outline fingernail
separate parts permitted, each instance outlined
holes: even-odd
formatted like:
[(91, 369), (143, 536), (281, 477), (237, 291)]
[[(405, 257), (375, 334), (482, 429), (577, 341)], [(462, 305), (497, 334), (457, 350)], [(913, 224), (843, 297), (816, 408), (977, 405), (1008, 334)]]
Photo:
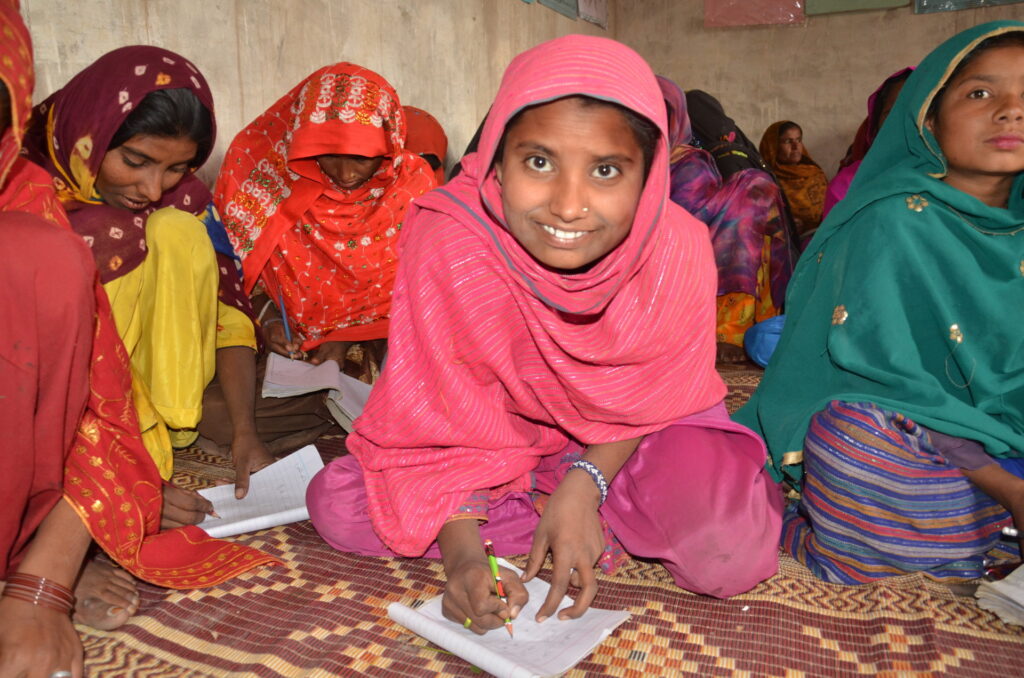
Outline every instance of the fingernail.
[(211, 509), (207, 514), (215, 518), (219, 519), (220, 517), (215, 511)]
[(542, 623), (548, 619), (548, 617), (546, 616), (539, 616), (535, 619), (537, 623)]
[(123, 612), (125, 608), (118, 606), (113, 606), (113, 607), (108, 608), (107, 616), (115, 616)]
[(521, 606), (517, 605), (514, 605), (511, 609), (510, 614), (513, 618), (517, 617), (521, 611)]

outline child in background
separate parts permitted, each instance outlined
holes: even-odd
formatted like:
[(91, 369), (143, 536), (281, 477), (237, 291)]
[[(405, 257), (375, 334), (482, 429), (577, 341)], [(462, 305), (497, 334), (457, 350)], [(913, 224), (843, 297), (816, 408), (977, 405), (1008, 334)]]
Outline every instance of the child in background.
[(938, 579), (972, 579), (983, 575), (987, 556), (1018, 552), (1016, 543), (1000, 542), (1001, 528), (1013, 519), (1020, 528), (1024, 519), (1024, 341), (1019, 320), (1024, 294), (1024, 22), (992, 22), (962, 32), (934, 50), (910, 76), (844, 200), (837, 204), (799, 264), (786, 297), (790, 311), (781, 340), (757, 392), (736, 419), (762, 430), (773, 458), (772, 473), (802, 487), (801, 501), (786, 518), (783, 546), (824, 580), (854, 585), (918, 570)]
[(552, 591), (537, 614), (540, 622), (554, 613), (569, 584), (582, 587), (574, 605), (559, 612), (561, 618), (579, 617), (597, 593), (595, 563), (609, 573), (629, 554), (660, 560), (685, 589), (721, 597), (743, 592), (776, 572), (782, 500), (763, 468), (765, 453), (761, 440), (726, 417), (724, 385), (714, 369), (716, 270), (706, 227), (669, 200), (666, 113), (660, 89), (647, 63), (631, 49), (609, 39), (572, 35), (543, 44), (518, 56), (508, 68), (483, 130), (479, 152), (464, 158), (462, 175), (417, 201), (407, 223), (394, 299), (388, 366), (347, 443), (352, 455), (334, 461), (313, 480), (307, 495), (311, 516), (320, 534), (336, 549), (370, 555), (441, 556), (448, 579), (443, 605), (446, 617), (479, 633), (499, 627), (526, 602), (525, 588), (513, 572), (501, 573), (510, 593), (508, 607), (496, 597), (481, 539), (492, 539), (499, 554), (530, 553), (524, 579), (535, 577), (549, 552), (553, 555)]

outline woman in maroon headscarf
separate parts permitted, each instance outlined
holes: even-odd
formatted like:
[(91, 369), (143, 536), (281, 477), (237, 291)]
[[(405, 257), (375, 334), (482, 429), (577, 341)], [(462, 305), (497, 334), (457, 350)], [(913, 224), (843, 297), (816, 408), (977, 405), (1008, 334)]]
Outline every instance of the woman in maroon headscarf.
[[(196, 440), (204, 390), (216, 373), (224, 389), (234, 436), (231, 447), (240, 494), (244, 493), (250, 471), (271, 459), (255, 431), (254, 413), (256, 340), (250, 302), (242, 289), (237, 261), (212, 202), (210, 192), (193, 174), (210, 155), (216, 133), (211, 91), (199, 70), (183, 56), (157, 47), (133, 46), (111, 51), (86, 68), (38, 106), (25, 142), (30, 157), (48, 171), (74, 229), (90, 245), (120, 333), (131, 358), (134, 398), (147, 448), (165, 479), (172, 473), (172, 447), (184, 447)], [(176, 491), (168, 498), (183, 510), (172, 515), (177, 524), (200, 521), (209, 507), (205, 500)]]

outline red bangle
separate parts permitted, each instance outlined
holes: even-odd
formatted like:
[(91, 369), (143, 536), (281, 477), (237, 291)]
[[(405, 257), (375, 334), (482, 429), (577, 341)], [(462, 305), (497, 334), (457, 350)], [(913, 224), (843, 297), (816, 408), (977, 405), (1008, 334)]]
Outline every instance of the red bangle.
[(64, 614), (70, 615), (75, 606), (75, 597), (71, 590), (55, 581), (34, 575), (22, 573), (14, 573), (8, 577), (2, 593), (2, 597), (8, 597), (56, 610)]

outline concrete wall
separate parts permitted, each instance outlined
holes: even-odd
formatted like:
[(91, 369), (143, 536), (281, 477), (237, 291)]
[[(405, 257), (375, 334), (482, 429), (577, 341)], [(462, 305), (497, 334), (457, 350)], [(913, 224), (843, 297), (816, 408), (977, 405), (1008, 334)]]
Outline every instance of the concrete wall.
[(356, 62), (380, 73), (394, 85), (403, 103), (427, 109), (441, 121), (449, 137), (449, 165), (456, 161), (490, 105), (505, 67), (516, 54), (540, 42), (568, 33), (612, 34), (590, 23), (570, 20), (547, 8), (517, 0), (91, 0), (69, 3), (52, 0), (22, 0), (22, 9), (34, 41), (37, 76), (36, 96), (41, 100), (98, 57), (112, 49), (128, 44), (154, 44), (179, 52), (194, 62), (209, 80), (216, 100), (219, 135), (216, 151), (200, 176), (211, 180), (227, 146), (238, 131), (307, 75), (323, 65), (340, 61)]
[(1024, 19), (1024, 4), (916, 16), (910, 8), (837, 14), (808, 17), (804, 25), (704, 29), (702, 0), (645, 0), (641, 3), (621, 1), (614, 4), (615, 37), (637, 49), (650, 62), (655, 71), (677, 81), (685, 89), (702, 89), (720, 98), (726, 110), (756, 144), (767, 126), (780, 119), (792, 119), (803, 126), (805, 143), (814, 158), (831, 177), (866, 113), (866, 98), (889, 75), (907, 65), (915, 65), (945, 38), (976, 24), (997, 19)]
[(866, 97), (891, 72), (918, 61), (939, 42), (963, 28), (991, 19), (1024, 18), (1024, 4), (928, 15), (914, 15), (910, 8), (809, 17), (804, 25), (704, 29), (702, 0), (609, 0), (609, 30), (581, 21), (572, 21), (544, 7), (515, 0), (91, 0), (71, 4), (54, 0), (22, 0), (22, 8), (35, 42), (38, 98), (44, 97), (104, 52), (125, 44), (152, 43), (183, 53), (202, 69), (215, 93), (220, 134), (216, 152), (201, 175), (209, 180), (234, 134), (306, 75), (325, 64), (347, 59), (378, 71), (395, 86), (403, 102), (431, 111), (444, 125), (450, 139), (449, 166), (459, 156), (490, 104), (504, 68), (515, 54), (542, 41), (575, 31), (609, 36), (631, 45), (649, 60), (655, 71), (673, 78), (685, 88), (702, 88), (716, 95), (755, 143), (770, 122), (788, 117), (802, 123), (810, 152), (831, 176), (866, 111)]

